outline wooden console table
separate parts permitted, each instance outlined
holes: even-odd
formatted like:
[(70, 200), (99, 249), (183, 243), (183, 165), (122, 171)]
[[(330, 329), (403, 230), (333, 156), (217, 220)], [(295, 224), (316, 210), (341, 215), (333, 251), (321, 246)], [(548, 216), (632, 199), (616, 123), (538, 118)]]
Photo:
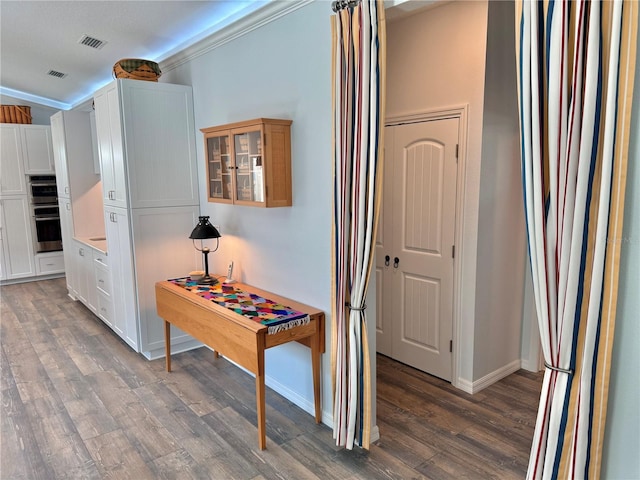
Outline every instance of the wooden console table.
[(265, 418), (265, 383), (264, 350), (293, 341), (306, 345), (311, 351), (316, 424), (321, 422), (320, 384), (320, 356), (325, 350), (325, 341), (324, 312), (281, 296), (240, 283), (232, 284), (247, 292), (254, 293), (309, 315), (310, 323), (294, 327), (276, 333), (268, 334), (268, 328), (228, 309), (187, 290), (169, 281), (162, 281), (155, 284), (157, 310), (158, 314), (165, 322), (166, 371), (171, 371), (170, 325), (172, 324), (213, 349), (216, 355), (221, 354), (255, 374), (256, 382), (257, 420), (259, 449), (266, 449)]

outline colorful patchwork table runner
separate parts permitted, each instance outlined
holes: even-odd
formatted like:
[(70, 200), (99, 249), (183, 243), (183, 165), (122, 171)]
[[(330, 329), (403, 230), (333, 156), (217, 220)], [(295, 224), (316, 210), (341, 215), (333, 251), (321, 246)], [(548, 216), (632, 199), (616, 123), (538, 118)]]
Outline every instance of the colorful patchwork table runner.
[(168, 280), (168, 281), (215, 303), (268, 327), (268, 334), (272, 334), (298, 326), (310, 323), (309, 315), (260, 296), (240, 289), (232, 285), (223, 284), (211, 285), (200, 285), (189, 277)]

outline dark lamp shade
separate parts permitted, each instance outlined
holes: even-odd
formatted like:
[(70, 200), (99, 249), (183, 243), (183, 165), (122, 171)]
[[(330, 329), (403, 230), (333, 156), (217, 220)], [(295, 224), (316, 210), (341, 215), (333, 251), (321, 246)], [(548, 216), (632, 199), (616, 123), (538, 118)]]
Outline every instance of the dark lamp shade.
[(194, 239), (203, 239), (220, 238), (221, 236), (219, 232), (209, 221), (210, 216), (199, 216), (199, 222), (190, 234), (189, 238)]

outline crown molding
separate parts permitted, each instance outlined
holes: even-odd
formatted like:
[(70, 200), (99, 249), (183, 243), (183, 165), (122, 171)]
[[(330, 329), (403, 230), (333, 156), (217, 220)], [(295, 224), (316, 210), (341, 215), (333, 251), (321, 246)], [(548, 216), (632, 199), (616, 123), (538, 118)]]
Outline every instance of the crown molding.
[(222, 29), (160, 62), (161, 71), (169, 71), (173, 69), (250, 32), (260, 27), (278, 19), (290, 13), (311, 3), (314, 0), (302, 0), (280, 1), (276, 0), (268, 3), (263, 7), (246, 17), (242, 18)]

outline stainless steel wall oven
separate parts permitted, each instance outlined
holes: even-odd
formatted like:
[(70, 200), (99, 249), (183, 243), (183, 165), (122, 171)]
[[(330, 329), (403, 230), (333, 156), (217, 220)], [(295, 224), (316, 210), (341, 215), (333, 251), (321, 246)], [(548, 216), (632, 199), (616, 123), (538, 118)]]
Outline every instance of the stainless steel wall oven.
[(59, 210), (57, 199), (57, 193), (56, 180), (55, 176), (30, 176), (29, 181), (31, 204), (33, 240), (36, 253), (62, 250), (62, 241)]

